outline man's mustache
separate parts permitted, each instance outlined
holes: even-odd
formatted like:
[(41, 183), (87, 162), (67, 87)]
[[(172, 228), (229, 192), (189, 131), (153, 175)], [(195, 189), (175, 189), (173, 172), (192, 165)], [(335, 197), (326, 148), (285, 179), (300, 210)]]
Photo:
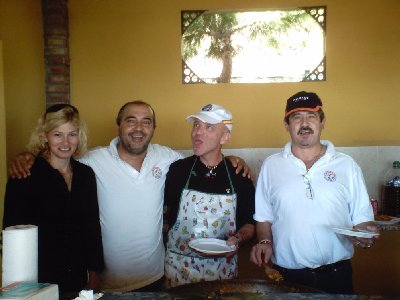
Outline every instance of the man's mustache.
[(301, 127), (297, 133), (297, 135), (299, 135), (306, 132), (309, 133), (313, 134), (314, 133), (313, 129), (308, 126), (304, 126), (302, 127)]

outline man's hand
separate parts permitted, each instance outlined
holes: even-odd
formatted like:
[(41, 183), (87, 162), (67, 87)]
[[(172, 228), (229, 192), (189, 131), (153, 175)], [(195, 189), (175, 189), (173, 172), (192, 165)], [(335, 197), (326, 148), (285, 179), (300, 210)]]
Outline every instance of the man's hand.
[(260, 267), (265, 265), (269, 263), (268, 262), (272, 254), (272, 246), (269, 244), (263, 244), (257, 243), (259, 244), (254, 245), (252, 249), (251, 250), (250, 257), (250, 261)]
[(255, 226), (252, 224), (245, 224), (233, 235), (228, 238), (227, 243), (228, 246), (235, 245), (236, 249), (235, 253), (227, 255), (228, 258), (237, 252), (241, 244), (246, 242), (253, 238), (253, 237), (255, 233)]
[(229, 237), (226, 243), (229, 246), (233, 246), (233, 244), (236, 248), (237, 249), (239, 248), (241, 240), (237, 237), (236, 236), (233, 236)]
[(240, 244), (240, 240), (236, 237), (234, 236), (232, 236), (228, 238), (227, 242), (226, 242), (228, 246), (230, 246), (234, 245), (236, 250), (228, 253), (226, 256), (228, 258), (232, 257), (233, 256), (238, 252)]
[(226, 157), (231, 163), (234, 168), (236, 168), (236, 172), (234, 173), (238, 174), (243, 170), (242, 176), (245, 177), (249, 177), (247, 178), (251, 179), (251, 171), (249, 167), (243, 159), (239, 157), (230, 155)]
[(250, 257), (250, 261), (260, 267), (268, 263), (272, 254), (273, 249), (272, 248), (272, 223), (269, 221), (260, 222), (256, 222), (256, 227), (257, 237), (259, 241), (251, 250)]
[(13, 178), (19, 178), (17, 179), (25, 178), (29, 176), (30, 176), (30, 170), (36, 158), (35, 157), (32, 153), (28, 152), (23, 152), (14, 157), (14, 158), (11, 162), (9, 168), (9, 175)]
[[(372, 247), (375, 240), (379, 238), (379, 235), (378, 235), (371, 238), (365, 238), (349, 236), (348, 237), (353, 243), (356, 247), (362, 247), (360, 248), (366, 249)], [(356, 225), (354, 229), (365, 230), (370, 231), (375, 233), (379, 233), (379, 230), (377, 226), (371, 221), (367, 222), (364, 222)]]

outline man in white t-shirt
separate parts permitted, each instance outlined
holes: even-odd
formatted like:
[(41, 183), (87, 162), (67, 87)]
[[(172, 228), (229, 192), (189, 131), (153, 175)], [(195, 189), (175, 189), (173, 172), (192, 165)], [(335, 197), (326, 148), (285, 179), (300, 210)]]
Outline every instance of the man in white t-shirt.
[(258, 178), (255, 199), (255, 211), (254, 218), (257, 222), (256, 227), (259, 243), (252, 248), (250, 260), (259, 266), (267, 264), (270, 260), (286, 281), (309, 286), (326, 292), (343, 294), (352, 293), (352, 273), (350, 260), (354, 253), (353, 245), (367, 249), (373, 245), (373, 238), (362, 238), (342, 235), (335, 232), (333, 227), (345, 227), (371, 231), (378, 234), (378, 229), (373, 223), (374, 218), (361, 169), (350, 156), (337, 152), (331, 142), (319, 140), (325, 124), (325, 117), (320, 99), (315, 93), (299, 92), (288, 99), (285, 114), (285, 127), (292, 139), (282, 151), (265, 159)]
[[(142, 101), (132, 101), (123, 105), (119, 111), (117, 118), (118, 137), (114, 138), (108, 147), (102, 147), (89, 151), (80, 161), (90, 166), (94, 170), (96, 176), (105, 265), (105, 270), (101, 275), (101, 288), (106, 291), (158, 291), (162, 289), (164, 270), (164, 248), (162, 236), (164, 183), (170, 164), (184, 156), (168, 147), (150, 143), (156, 127), (155, 113), (150, 105)], [(12, 163), (10, 169), (10, 175), (16, 177), (24, 177), (29, 175), (29, 169), (34, 158), (31, 154), (19, 154)], [(235, 157), (230, 157), (232, 164), (236, 167), (239, 159)], [(243, 166), (242, 161), (237, 170), (238, 173)], [(250, 173), (246, 168), (245, 175)]]

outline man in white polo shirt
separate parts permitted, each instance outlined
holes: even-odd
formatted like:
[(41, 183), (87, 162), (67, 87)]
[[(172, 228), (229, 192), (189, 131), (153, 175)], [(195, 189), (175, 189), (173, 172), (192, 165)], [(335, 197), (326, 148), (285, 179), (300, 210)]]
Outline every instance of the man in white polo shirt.
[(256, 189), (254, 218), (257, 222), (256, 227), (259, 243), (254, 246), (251, 253), (251, 261), (259, 266), (267, 264), (270, 258), (275, 267), (287, 281), (309, 286), (326, 292), (345, 294), (352, 293), (352, 273), (350, 259), (354, 253), (353, 245), (364, 248), (372, 247), (373, 239), (341, 235), (334, 231), (333, 227), (345, 227), (378, 232), (377, 227), (373, 225), (374, 218), (361, 169), (350, 156), (337, 152), (331, 142), (319, 140), (325, 124), (325, 117), (320, 99), (315, 93), (299, 92), (288, 99), (285, 114), (285, 127), (292, 139), (282, 151), (265, 159), (260, 172)]
[(163, 264), (164, 250), (162, 235), (162, 229), (163, 193), (165, 178), (171, 163), (183, 156), (167, 147), (150, 143), (156, 126), (154, 112), (150, 105), (141, 101), (127, 102), (120, 110), (117, 118), (118, 136), (112, 140), (109, 146), (95, 149), (87, 153), (81, 160), (92, 168), (96, 174), (105, 262), (105, 271), (101, 274), (102, 280), (102, 289), (109, 291), (125, 291), (141, 289), (145, 291), (161, 289), (164, 270)]

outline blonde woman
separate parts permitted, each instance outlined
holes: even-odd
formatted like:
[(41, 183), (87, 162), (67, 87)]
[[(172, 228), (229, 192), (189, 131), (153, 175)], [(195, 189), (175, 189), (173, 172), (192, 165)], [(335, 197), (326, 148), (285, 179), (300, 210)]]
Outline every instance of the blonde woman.
[(99, 284), (98, 275), (104, 268), (103, 253), (97, 197), (96, 181), (94, 173), (91, 168), (78, 162), (73, 158), (80, 156), (86, 151), (87, 141), (87, 132), (86, 127), (79, 117), (79, 113), (74, 106), (67, 104), (57, 104), (48, 108), (46, 112), (38, 121), (37, 125), (32, 134), (28, 148), (37, 157), (31, 170), (31, 176), (21, 180), (10, 178), (7, 183), (5, 198), (3, 227), (21, 224), (33, 224), (38, 226), (39, 232), (39, 282), (46, 282), (58, 284), (61, 292), (76, 292), (85, 288), (97, 289)]

